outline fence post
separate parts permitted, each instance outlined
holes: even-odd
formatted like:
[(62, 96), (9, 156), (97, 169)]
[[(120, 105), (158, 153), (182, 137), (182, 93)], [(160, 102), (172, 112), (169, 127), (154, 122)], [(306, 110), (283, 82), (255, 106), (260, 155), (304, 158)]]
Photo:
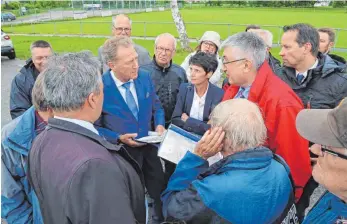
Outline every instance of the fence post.
[(83, 25), (81, 20), (80, 22), (80, 34), (82, 37), (83, 33)]
[(334, 45), (333, 50), (336, 50), (336, 46), (338, 41), (338, 38), (340, 30), (338, 27), (336, 34)]
[(144, 22), (144, 38), (147, 39), (146, 30), (146, 22)]

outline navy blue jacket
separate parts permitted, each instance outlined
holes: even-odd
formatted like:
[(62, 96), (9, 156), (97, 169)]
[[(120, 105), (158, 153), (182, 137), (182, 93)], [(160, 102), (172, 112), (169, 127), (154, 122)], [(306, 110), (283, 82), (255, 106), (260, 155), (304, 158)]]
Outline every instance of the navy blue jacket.
[(103, 109), (100, 118), (94, 123), (99, 133), (112, 143), (116, 143), (120, 135), (128, 133), (138, 133), (137, 139), (148, 135), (148, 131), (150, 131), (151, 120), (153, 116), (155, 127), (158, 125), (165, 125), (164, 112), (158, 97), (155, 92), (154, 86), (149, 73), (140, 69), (138, 73), (138, 78), (134, 80), (139, 106), (138, 121), (134, 116), (120, 93), (111, 75), (110, 70), (105, 73), (102, 77), (104, 88), (104, 96)]
[(39, 74), (38, 70), (35, 67), (31, 59), (26, 61), (26, 65), (21, 68), (20, 72), (16, 75), (12, 81), (11, 87), (10, 98), (10, 111), (12, 119), (14, 119), (24, 113), (28, 109), (32, 106), (32, 101), (31, 97), (32, 89), (34, 85), (36, 79)]
[(273, 154), (268, 148), (263, 147), (259, 147), (234, 154), (223, 159), (209, 167), (207, 161), (196, 155), (188, 151), (185, 156), (178, 164), (174, 173), (170, 179), (167, 188), (162, 194), (163, 210), (163, 214), (168, 220), (173, 219), (183, 220), (189, 223), (236, 223), (240, 224), (245, 223), (280, 223), (286, 219), (290, 224), (289, 219), (296, 219), (296, 211), (294, 203), (294, 196), (289, 174), (289, 168), (281, 158), (277, 156), (281, 162), (275, 160)]
[(306, 217), (303, 223), (304, 224), (309, 224), (313, 223), (316, 224), (339, 223), (343, 223), (338, 221), (345, 220), (346, 220), (347, 216), (347, 204), (342, 201), (341, 199), (334, 195), (329, 192), (326, 192), (317, 203), (310, 211)]
[[(202, 135), (209, 129), (210, 125), (207, 124), (210, 114), (216, 105), (220, 103), (224, 95), (224, 91), (218, 87), (210, 83), (209, 82), (209, 87), (207, 91), (205, 104), (204, 109), (203, 117), (203, 121), (190, 117), (190, 113), (193, 102), (194, 94), (194, 86), (190, 83), (184, 83), (180, 85), (180, 86), (176, 104), (175, 109), (172, 116), (172, 123), (190, 132), (193, 132), (197, 134)], [(181, 118), (181, 114), (186, 113), (189, 117), (185, 123)]]

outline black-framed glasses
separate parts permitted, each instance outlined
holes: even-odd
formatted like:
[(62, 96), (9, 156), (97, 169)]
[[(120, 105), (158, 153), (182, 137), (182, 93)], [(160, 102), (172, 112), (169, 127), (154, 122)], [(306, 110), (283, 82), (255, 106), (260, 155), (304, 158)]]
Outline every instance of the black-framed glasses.
[(162, 47), (156, 47), (156, 50), (159, 52), (171, 53), (175, 50), (174, 49), (170, 49)]
[(242, 58), (240, 59), (229, 61), (224, 61), (226, 60), (222, 59), (222, 64), (224, 65), (229, 64), (240, 61), (245, 60), (246, 60), (246, 58)]
[(322, 145), (321, 147), (321, 151), (324, 153), (325, 153), (341, 158), (347, 160), (347, 155), (342, 154), (331, 150), (327, 148), (329, 147), (325, 146)]

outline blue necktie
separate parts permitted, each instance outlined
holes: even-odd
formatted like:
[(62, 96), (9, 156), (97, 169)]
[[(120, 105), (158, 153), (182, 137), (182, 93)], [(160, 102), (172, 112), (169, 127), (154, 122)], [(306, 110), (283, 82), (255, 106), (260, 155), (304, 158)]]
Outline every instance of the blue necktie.
[(244, 87), (240, 87), (239, 95), (239, 99), (240, 98), (244, 99), (245, 97), (243, 94), (245, 90), (245, 88)]
[(129, 108), (133, 114), (136, 119), (138, 119), (138, 109), (133, 95), (130, 90), (130, 84), (132, 83), (128, 82), (121, 85), (125, 88), (126, 92), (126, 102)]
[(304, 79), (305, 78), (303, 74), (299, 73), (297, 76), (297, 80), (300, 85)]

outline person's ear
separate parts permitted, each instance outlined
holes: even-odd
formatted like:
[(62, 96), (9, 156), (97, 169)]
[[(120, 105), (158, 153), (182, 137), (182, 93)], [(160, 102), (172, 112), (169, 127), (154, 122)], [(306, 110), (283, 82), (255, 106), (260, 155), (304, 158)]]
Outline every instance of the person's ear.
[(244, 65), (244, 72), (247, 73), (251, 71), (252, 67), (252, 62), (246, 59)]
[(311, 53), (312, 47), (311, 43), (305, 43), (303, 47), (304, 47), (304, 54), (306, 54)]
[(210, 72), (207, 73), (207, 77), (210, 79), (213, 74), (211, 70)]
[(91, 93), (90, 93), (87, 99), (89, 106), (90, 107), (93, 109), (96, 109), (97, 105), (97, 95), (93, 92)]
[(330, 42), (329, 45), (329, 50), (334, 47), (334, 42)]
[(112, 70), (113, 70), (115, 66), (113, 62), (109, 61), (110, 62), (107, 62), (108, 67)]

